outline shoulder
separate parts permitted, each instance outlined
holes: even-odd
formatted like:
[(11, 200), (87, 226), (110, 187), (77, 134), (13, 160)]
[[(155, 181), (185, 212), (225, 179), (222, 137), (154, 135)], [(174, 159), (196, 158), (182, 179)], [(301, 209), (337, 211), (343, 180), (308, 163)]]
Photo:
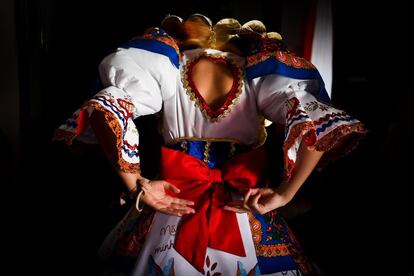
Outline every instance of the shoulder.
[(251, 43), (250, 50), (247, 56), (246, 75), (249, 80), (259, 77), (274, 74), (283, 75), (289, 77), (301, 79), (314, 78), (317, 73), (315, 66), (310, 62), (287, 49), (283, 45), (280, 41), (274, 38), (263, 37)]
[(317, 85), (312, 84), (313, 89), (312, 94), (324, 102), (330, 102), (330, 98), (326, 91), (323, 79), (315, 66), (310, 62), (304, 58), (299, 56), (285, 47), (280, 40), (268, 37), (263, 37), (251, 43), (250, 51), (247, 56), (246, 77), (249, 81), (256, 79), (269, 78), (274, 82), (281, 76), (288, 78), (292, 81), (294, 80), (300, 83), (304, 81), (308, 83), (317, 83)]
[(163, 29), (159, 28), (151, 28), (146, 31), (144, 35), (135, 38), (121, 45), (120, 48), (127, 49), (141, 49), (167, 57), (174, 66), (178, 68), (179, 64), (179, 60), (180, 54), (178, 46), (174, 38), (168, 35)]
[(100, 64), (100, 70), (115, 70), (135, 72), (139, 71), (144, 75), (148, 73), (157, 79), (161, 79), (161, 75), (174, 74), (179, 67), (180, 52), (174, 39), (166, 33), (163, 29), (157, 28), (150, 28), (141, 36), (136, 37), (118, 47), (116, 51), (110, 54), (103, 59)]

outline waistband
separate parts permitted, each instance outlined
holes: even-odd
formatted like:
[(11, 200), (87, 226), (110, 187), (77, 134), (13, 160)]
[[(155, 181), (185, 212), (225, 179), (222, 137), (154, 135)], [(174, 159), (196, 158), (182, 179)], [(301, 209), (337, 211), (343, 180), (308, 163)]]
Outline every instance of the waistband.
[(205, 162), (211, 168), (219, 168), (227, 161), (232, 157), (238, 154), (251, 150), (250, 146), (241, 145), (234, 142), (219, 141), (197, 140), (183, 140), (172, 144), (165, 145), (166, 147), (172, 149), (180, 151), (190, 155), (199, 159)]

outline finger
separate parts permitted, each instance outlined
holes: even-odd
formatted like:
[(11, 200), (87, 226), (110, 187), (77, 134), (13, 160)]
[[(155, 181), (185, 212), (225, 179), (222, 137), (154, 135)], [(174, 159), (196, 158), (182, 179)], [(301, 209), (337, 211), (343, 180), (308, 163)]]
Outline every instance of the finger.
[(244, 201), (243, 199), (245, 205), (247, 205), (248, 202), (251, 194), (253, 190), (254, 189), (249, 189), (247, 193), (245, 194), (244, 199)]
[(176, 208), (168, 207), (169, 208), (165, 208), (158, 210), (161, 212), (167, 214), (176, 216), (180, 216), (187, 215), (195, 213), (195, 210), (187, 209)]
[(171, 206), (170, 207), (176, 210), (187, 214), (194, 213), (195, 213), (195, 209), (187, 207), (187, 206), (176, 204), (171, 204)]
[(223, 209), (229, 211), (239, 213), (244, 213), (249, 212), (251, 211), (243, 208), (239, 208), (228, 206), (227, 205), (223, 207)]
[(180, 190), (174, 185), (166, 181), (163, 181), (164, 187), (166, 189), (173, 192), (178, 194), (179, 192), (180, 194)]
[(265, 188), (267, 189), (263, 189), (260, 193), (263, 195), (261, 196), (266, 195), (264, 196), (269, 195), (276, 193), (273, 191), (275, 190), (273, 190), (270, 188)]
[(261, 194), (259, 193), (255, 195), (250, 198), (250, 202), (255, 205), (258, 205), (259, 198), (261, 197)]
[(169, 204), (166, 204), (162, 202), (152, 202), (148, 203), (145, 203), (148, 205), (157, 210), (162, 210), (160, 209), (168, 208)]
[(188, 206), (193, 206), (194, 204), (194, 202), (192, 201), (187, 200), (183, 199), (170, 197), (172, 198), (172, 203)]
[(256, 188), (251, 188), (246, 194), (244, 198), (244, 201), (247, 206), (247, 204), (248, 202), (251, 197), (258, 194), (258, 193), (262, 193), (262, 189)]
[(263, 205), (258, 203), (260, 196), (261, 198), (261, 194), (259, 192), (258, 194), (250, 198), (248, 206), (252, 208), (254, 210), (258, 212), (260, 212), (261, 209), (263, 209)]

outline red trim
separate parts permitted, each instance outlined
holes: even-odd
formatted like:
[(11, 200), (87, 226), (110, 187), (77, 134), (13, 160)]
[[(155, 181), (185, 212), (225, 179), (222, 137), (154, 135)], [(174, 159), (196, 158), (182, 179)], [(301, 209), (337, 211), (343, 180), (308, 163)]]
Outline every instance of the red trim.
[(82, 109), (79, 114), (77, 118), (78, 128), (77, 126), (76, 132), (76, 136), (78, 136), (85, 131), (89, 124), (89, 113), (87, 109)]
[(77, 134), (74, 132), (69, 131), (61, 129), (59, 129), (59, 128), (55, 130), (54, 135), (52, 140), (57, 141), (64, 141), (67, 145), (71, 145), (74, 139), (76, 138)]
[[(221, 57), (201, 56), (194, 60), (189, 64), (186, 78), (187, 78), (189, 85), (195, 96), (200, 104), (200, 107), (206, 111), (208, 115), (212, 118), (216, 118), (225, 113), (225, 111), (229, 108), (233, 101), (237, 97), (240, 81), (239, 68), (235, 65), (229, 62), (225, 58)], [(198, 62), (201, 58), (205, 58), (214, 63), (222, 63), (226, 65), (231, 67), (231, 71), (233, 78), (233, 82), (232, 86), (230, 90), (227, 94), (226, 99), (222, 106), (217, 109), (214, 109), (209, 106), (207, 102), (206, 102), (197, 88), (192, 78), (193, 71), (194, 67)]]
[(316, 19), (316, 13), (317, 1), (319, 0), (314, 0), (310, 5), (310, 9), (304, 30), (304, 34), (303, 53), (303, 57), (308, 60), (311, 61), (312, 52), (312, 48), (314, 36)]

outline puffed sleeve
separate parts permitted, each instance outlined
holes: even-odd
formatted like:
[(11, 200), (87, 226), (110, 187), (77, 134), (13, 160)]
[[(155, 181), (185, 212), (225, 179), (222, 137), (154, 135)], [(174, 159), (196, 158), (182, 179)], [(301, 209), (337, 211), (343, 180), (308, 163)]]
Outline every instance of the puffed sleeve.
[[(162, 107), (163, 98), (171, 96), (173, 83), (177, 69), (171, 62), (169, 58), (164, 55), (146, 50), (130, 47), (132, 48), (120, 48), (114, 53), (104, 58), (99, 67), (100, 80), (104, 88), (96, 94), (71, 116), (55, 133), (55, 139), (64, 140), (69, 144), (76, 138), (84, 142), (94, 143), (98, 141), (104, 148), (105, 152), (111, 152), (107, 147), (117, 148), (117, 154), (111, 154), (111, 162), (119, 169), (126, 172), (135, 172), (139, 170), (139, 134), (133, 121), (136, 117), (157, 113)], [(96, 123), (97, 119), (89, 120), (95, 111), (101, 114), (105, 124)], [(110, 139), (114, 142), (107, 143)]]
[(296, 79), (276, 74), (271, 74), (253, 79), (251, 83), (256, 93), (258, 109), (267, 119), (280, 125), (284, 126), (285, 130), (284, 146), (285, 178), (289, 178), (295, 163), (297, 152), (302, 141), (310, 147), (325, 152), (322, 163), (326, 162), (351, 150), (366, 132), (366, 130), (361, 122), (341, 110), (337, 109), (325, 102), (321, 102), (316, 98), (320, 89), (320, 82), (315, 79)]

